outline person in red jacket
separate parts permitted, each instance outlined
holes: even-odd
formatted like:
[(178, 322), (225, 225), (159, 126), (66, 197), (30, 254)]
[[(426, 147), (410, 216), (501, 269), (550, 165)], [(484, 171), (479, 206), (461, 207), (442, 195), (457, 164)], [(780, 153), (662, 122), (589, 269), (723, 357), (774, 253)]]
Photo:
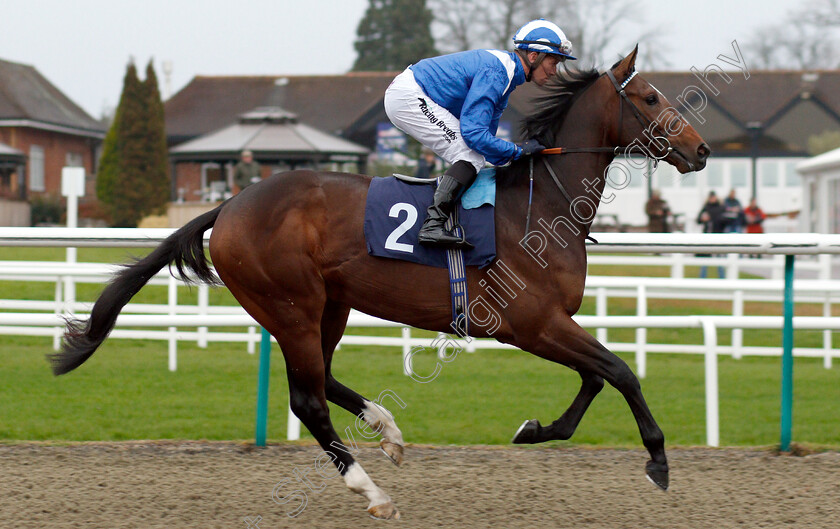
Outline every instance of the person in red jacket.
[(750, 201), (749, 206), (744, 211), (746, 222), (746, 233), (764, 233), (763, 222), (766, 218), (766, 214), (762, 210), (757, 204), (757, 200), (753, 197)]

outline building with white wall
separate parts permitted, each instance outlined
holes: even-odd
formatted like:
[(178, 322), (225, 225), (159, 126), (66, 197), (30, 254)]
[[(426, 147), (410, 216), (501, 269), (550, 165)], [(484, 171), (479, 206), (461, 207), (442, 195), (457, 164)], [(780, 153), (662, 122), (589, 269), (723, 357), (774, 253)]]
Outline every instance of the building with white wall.
[[(701, 232), (701, 226), (696, 223), (696, 218), (710, 191), (714, 191), (722, 200), (733, 188), (745, 208), (753, 194), (751, 182), (752, 159), (743, 157), (709, 158), (707, 167), (702, 171), (681, 175), (670, 165), (662, 163), (655, 170), (649, 184), (644, 171), (626, 164), (633, 177), (626, 188), (615, 192), (616, 198), (609, 203), (602, 203), (598, 210), (600, 215), (617, 215), (620, 223), (636, 226), (648, 224), (644, 209), (648, 197), (648, 187), (661, 190), (662, 195), (686, 232)], [(800, 157), (769, 157), (757, 159), (757, 185), (759, 204), (764, 211), (779, 216), (765, 220), (765, 230), (785, 232), (798, 230), (797, 213), (803, 208), (802, 187), (796, 167), (804, 158)], [(794, 218), (789, 218), (786, 214), (793, 214)]]
[(840, 149), (835, 149), (800, 163), (797, 167), (802, 179), (803, 213), (800, 218), (800, 227), (802, 231), (824, 233), (840, 233)]

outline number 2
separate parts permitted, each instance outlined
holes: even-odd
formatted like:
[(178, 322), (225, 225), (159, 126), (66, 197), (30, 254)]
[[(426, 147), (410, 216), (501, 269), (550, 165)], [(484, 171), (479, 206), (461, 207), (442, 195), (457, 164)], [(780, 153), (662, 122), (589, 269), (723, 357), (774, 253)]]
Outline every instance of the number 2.
[(385, 245), (385, 249), (409, 253), (413, 253), (413, 245), (405, 243), (398, 242), (399, 238), (415, 225), (418, 217), (418, 213), (415, 207), (410, 204), (401, 202), (393, 205), (389, 212), (389, 217), (394, 218), (399, 218), (401, 212), (405, 211), (408, 214), (406, 220), (404, 221), (392, 231), (386, 240)]

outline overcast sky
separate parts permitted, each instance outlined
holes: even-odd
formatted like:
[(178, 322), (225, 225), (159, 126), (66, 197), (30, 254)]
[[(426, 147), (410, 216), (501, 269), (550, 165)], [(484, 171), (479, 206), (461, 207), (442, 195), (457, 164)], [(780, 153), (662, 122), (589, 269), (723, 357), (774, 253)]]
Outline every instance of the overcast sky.
[[(331, 74), (348, 72), (355, 58), (354, 42), (356, 29), (369, 0), (137, 0), (0, 0), (0, 58), (32, 65), (95, 118), (118, 101), (128, 58), (133, 56), (141, 69), (153, 57), (161, 85), (165, 81), (161, 66), (164, 61), (172, 62), (171, 86), (174, 94), (196, 75)], [(721, 53), (732, 55), (731, 40), (744, 41), (756, 26), (784, 21), (787, 12), (802, 1), (761, 0), (636, 0), (646, 26), (663, 32), (673, 69), (687, 71), (692, 65), (702, 69)], [(615, 28), (629, 46), (633, 36), (624, 28)], [(780, 35), (780, 47), (791, 37)], [(629, 48), (615, 50), (615, 54), (629, 52)]]

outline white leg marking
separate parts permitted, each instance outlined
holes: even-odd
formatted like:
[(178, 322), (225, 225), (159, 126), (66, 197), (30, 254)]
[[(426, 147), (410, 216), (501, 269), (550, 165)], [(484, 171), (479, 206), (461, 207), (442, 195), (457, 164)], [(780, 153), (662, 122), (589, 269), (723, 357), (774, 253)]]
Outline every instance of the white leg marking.
[(364, 496), (370, 501), (368, 509), (375, 506), (390, 503), (391, 499), (383, 490), (376, 486), (358, 462), (354, 462), (348, 469), (344, 476), (345, 482), (349, 489)]
[(392, 443), (402, 446), (404, 445), (402, 434), (395, 422), (392, 414), (382, 406), (376, 403), (365, 400), (365, 407), (363, 410), (363, 420), (375, 431), (379, 431), (382, 435), (384, 439)]

